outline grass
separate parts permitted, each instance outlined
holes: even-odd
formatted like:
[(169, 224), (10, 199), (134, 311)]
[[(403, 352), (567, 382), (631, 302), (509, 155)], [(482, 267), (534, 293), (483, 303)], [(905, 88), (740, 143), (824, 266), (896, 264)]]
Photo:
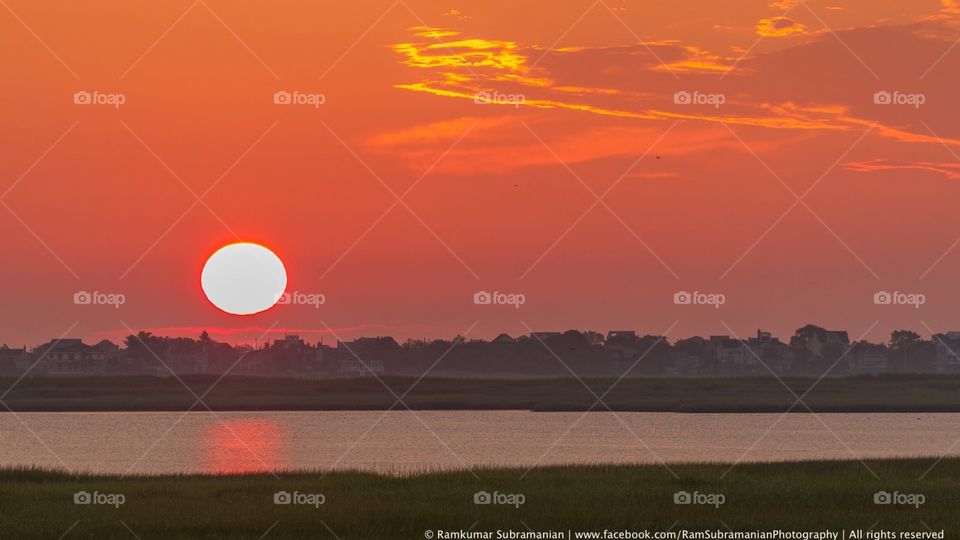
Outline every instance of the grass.
[[(714, 464), (671, 465), (673, 473), (661, 466), (568, 466), (537, 468), (525, 475), (520, 469), (479, 469), (475, 471), (441, 472), (401, 477), (352, 472), (289, 472), (276, 477), (268, 474), (224, 476), (74, 476), (61, 472), (26, 469), (0, 469), (0, 538), (58, 538), (69, 530), (68, 538), (247, 538), (271, 538), (420, 539), (428, 529), (492, 531), (499, 529), (580, 531), (629, 530), (755, 530), (778, 529), (790, 531), (845, 530), (946, 531), (947, 539), (960, 536), (960, 458), (936, 463), (931, 459), (805, 462), (737, 465), (724, 477), (729, 465)], [(327, 501), (321, 507), (273, 504), (274, 492), (324, 493)], [(478, 490), (524, 494), (523, 506), (475, 505), (472, 498)], [(73, 504), (73, 492), (122, 493), (127, 499), (121, 507)], [(924, 494), (926, 501), (921, 507), (873, 504), (875, 491)], [(722, 493), (726, 499), (721, 507), (674, 504), (674, 492)]]
[[(382, 381), (393, 390), (392, 394), (376, 379), (314, 380), (228, 376), (217, 384), (214, 376), (191, 376), (182, 378), (198, 396), (206, 394), (203, 402), (215, 410), (386, 410), (416, 382), (414, 378), (386, 377)], [(655, 412), (783, 412), (794, 405), (796, 397), (772, 376), (745, 378), (625, 378), (603, 399), (613, 410)], [(15, 411), (183, 411), (194, 405), (195, 398), (177, 379), (153, 377), (90, 377), (82, 378), (24, 378), (4, 397), (4, 403)], [(428, 378), (418, 382), (404, 398), (404, 403), (418, 410), (468, 410), (525, 409), (541, 411), (580, 411), (589, 409), (602, 394), (615, 383), (615, 379), (585, 379), (593, 394), (577, 379), (450, 379)], [(817, 379), (796, 377), (783, 379), (796, 395), (803, 395), (810, 386), (816, 385), (803, 401), (817, 412), (960, 412), (960, 375), (890, 375)], [(9, 388), (16, 381), (0, 379), (0, 388)], [(792, 410), (806, 412), (801, 404)]]

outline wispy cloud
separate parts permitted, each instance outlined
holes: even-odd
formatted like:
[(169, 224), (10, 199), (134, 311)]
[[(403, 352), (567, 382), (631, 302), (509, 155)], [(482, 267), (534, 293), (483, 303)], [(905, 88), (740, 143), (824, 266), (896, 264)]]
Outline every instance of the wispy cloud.
[(906, 170), (916, 170), (932, 172), (943, 176), (949, 179), (960, 179), (960, 163), (938, 163), (923, 161), (911, 162), (890, 160), (886, 159), (877, 159), (873, 160), (848, 162), (843, 164), (843, 168), (854, 171), (863, 172), (893, 171)]

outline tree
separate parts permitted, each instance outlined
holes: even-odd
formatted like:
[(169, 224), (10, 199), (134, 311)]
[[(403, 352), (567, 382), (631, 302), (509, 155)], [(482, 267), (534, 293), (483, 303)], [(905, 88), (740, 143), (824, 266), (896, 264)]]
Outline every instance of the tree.
[(917, 333), (907, 330), (896, 330), (891, 333), (890, 344), (890, 348), (898, 364), (898, 371), (906, 370), (909, 363), (908, 359), (911, 353), (917, 348), (917, 344), (920, 342), (920, 337)]
[(896, 350), (900, 350), (920, 340), (920, 335), (912, 331), (906, 330), (895, 330), (891, 333), (890, 344), (891, 349)]
[(141, 331), (134, 335), (130, 335), (123, 339), (129, 356), (141, 359), (152, 358), (154, 354), (160, 354), (163, 344), (165, 338), (154, 336), (151, 332)]

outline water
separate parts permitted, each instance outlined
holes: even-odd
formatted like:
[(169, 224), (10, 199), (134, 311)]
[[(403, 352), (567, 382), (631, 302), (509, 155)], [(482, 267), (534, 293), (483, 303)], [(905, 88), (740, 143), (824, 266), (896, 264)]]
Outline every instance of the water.
[(690, 462), (695, 461), (752, 461), (960, 455), (960, 414), (788, 414), (766, 414), (582, 413), (539, 413), (524, 411), (339, 412), (47, 413), (0, 413), (0, 466), (25, 465), (66, 468), (72, 471), (115, 473), (214, 473), (253, 472), (295, 468), (358, 469), (397, 473), (460, 468), (473, 465), (530, 467), (537, 464)]

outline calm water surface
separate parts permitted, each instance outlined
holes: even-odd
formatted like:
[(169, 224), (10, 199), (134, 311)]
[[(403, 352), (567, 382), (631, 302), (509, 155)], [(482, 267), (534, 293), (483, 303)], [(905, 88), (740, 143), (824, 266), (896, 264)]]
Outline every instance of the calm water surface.
[(531, 466), (535, 464), (688, 462), (693, 461), (754, 461), (816, 459), (842, 459), (903, 456), (960, 455), (960, 414), (820, 414), (760, 414), (586, 413), (538, 413), (523, 411), (459, 411), (373, 412), (289, 412), (99, 413), (0, 413), (0, 466), (29, 465), (108, 473), (249, 472), (297, 468), (360, 469), (400, 473), (480, 465)]

